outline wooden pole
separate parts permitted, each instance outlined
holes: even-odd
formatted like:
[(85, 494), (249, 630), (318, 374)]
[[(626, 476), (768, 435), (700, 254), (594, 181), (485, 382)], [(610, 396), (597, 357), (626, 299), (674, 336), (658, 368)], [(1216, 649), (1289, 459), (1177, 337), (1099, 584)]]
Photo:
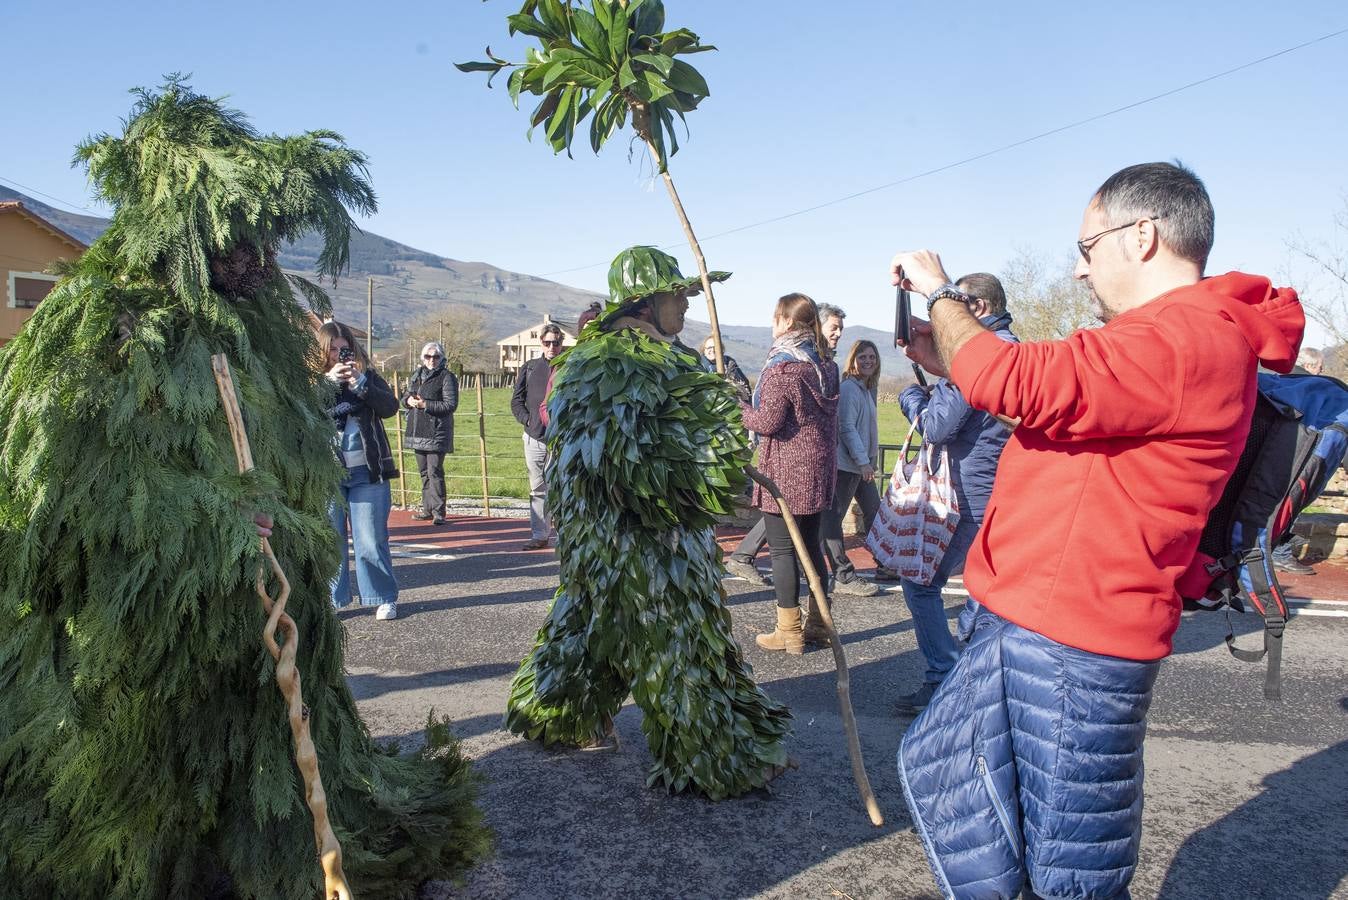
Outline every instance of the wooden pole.
[[(296, 761), (304, 782), (306, 801), (312, 814), (315, 837), (325, 881), (325, 897), (329, 900), (351, 900), (352, 894), (342, 869), (342, 851), (330, 823), (316, 750), (310, 733), (309, 708), (303, 703), (301, 677), (296, 662), (299, 639), (297, 625), (284, 609), (291, 589), (286, 575), (273, 553), (268, 539), (264, 536), (260, 541), (265, 564), (259, 567), (255, 583), (255, 589), (268, 616), (262, 632), (263, 641), (276, 663), (275, 680), (286, 702)], [(226, 356), (222, 353), (212, 355), (212, 366), (234, 446), (239, 472), (244, 473), (254, 468), (249, 442)], [(266, 582), (268, 567), (278, 583), (278, 594), (274, 599), (269, 595)], [(274, 634), (280, 628), (284, 644), (278, 644)]]
[[(399, 469), (399, 497), (401, 506), (407, 507), (407, 495), (405, 471), (405, 455), (403, 439), (404, 423), (403, 405), (400, 400), (396, 416), (398, 461)], [(401, 397), (399, 373), (395, 371), (393, 375), (395, 397)]]
[(373, 294), (374, 286), (372, 277), (367, 277), (367, 330), (366, 353), (368, 357), (372, 358), (373, 324)]
[(475, 376), (478, 427), (484, 515), (490, 517), (491, 512), (490, 503), (487, 455), (487, 446), (485, 434), (485, 420), (482, 379), (480, 373)]
[(649, 106), (641, 102), (632, 102), (631, 107), (633, 114), (633, 127), (646, 145), (661, 176), (695, 259), (706, 300), (712, 337), (716, 355), (716, 372), (725, 375), (724, 354), (718, 316), (711, 282), (703, 253), (666, 165), (662, 166), (659, 150), (652, 137)]
[(798, 560), (804, 570), (815, 603), (828, 633), (837, 673), (837, 691), (853, 775), (872, 824), (878, 827), (885, 823), (867, 776), (850, 696), (850, 681), (845, 652), (835, 628), (826, 594), (819, 574), (815, 569), (801, 534), (781, 492), (774, 482), (754, 467), (750, 466), (745, 469), (751, 478), (765, 488), (776, 500), (793, 543)]

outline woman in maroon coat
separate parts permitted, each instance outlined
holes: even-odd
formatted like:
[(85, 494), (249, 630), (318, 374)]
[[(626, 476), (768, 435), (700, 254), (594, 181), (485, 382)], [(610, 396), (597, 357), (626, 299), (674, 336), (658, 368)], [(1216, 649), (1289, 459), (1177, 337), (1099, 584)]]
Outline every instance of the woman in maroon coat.
[[(793, 293), (779, 299), (774, 313), (773, 330), (774, 342), (753, 396), (753, 406), (742, 406), (744, 425), (760, 437), (758, 468), (776, 483), (798, 525), (816, 571), (825, 572), (820, 537), (821, 521), (831, 504), (836, 474), (838, 368), (828, 355), (815, 302), (805, 294)], [(772, 633), (756, 637), (760, 647), (801, 655), (805, 641), (827, 641), (827, 633), (813, 608), (803, 628), (799, 602), (800, 565), (776, 501), (768, 492), (755, 484), (753, 504), (764, 513), (777, 603), (777, 627)]]

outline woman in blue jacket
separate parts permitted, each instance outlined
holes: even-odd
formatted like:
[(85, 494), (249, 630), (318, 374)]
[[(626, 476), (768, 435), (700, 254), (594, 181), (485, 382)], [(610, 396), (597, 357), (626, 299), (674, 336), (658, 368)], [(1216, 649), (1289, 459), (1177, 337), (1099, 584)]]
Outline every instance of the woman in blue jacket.
[[(897, 699), (898, 713), (914, 715), (925, 708), (939, 685), (958, 659), (959, 651), (949, 629), (941, 591), (951, 576), (963, 572), (964, 560), (982, 522), (994, 481), (998, 460), (1011, 432), (994, 416), (970, 407), (955, 384), (944, 378), (927, 387), (913, 385), (903, 391), (898, 400), (908, 421), (916, 421), (924, 442), (945, 447), (950, 464), (951, 476), (960, 510), (960, 521), (931, 583), (924, 585), (902, 578), (901, 588), (912, 617), (915, 635), (926, 664), (923, 683), (917, 690)], [(982, 324), (1006, 341), (1018, 341), (1010, 329), (1011, 317), (1006, 311), (1005, 293), (999, 280), (988, 273), (967, 274), (956, 286), (978, 299), (971, 309)]]

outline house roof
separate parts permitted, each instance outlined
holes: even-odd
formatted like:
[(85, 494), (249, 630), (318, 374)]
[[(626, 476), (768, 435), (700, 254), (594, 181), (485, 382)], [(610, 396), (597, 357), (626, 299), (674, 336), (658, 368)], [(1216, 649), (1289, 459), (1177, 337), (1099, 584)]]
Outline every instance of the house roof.
[(87, 245), (26, 207), (21, 201), (15, 200), (0, 201), (0, 214), (15, 213), (80, 251), (88, 249)]

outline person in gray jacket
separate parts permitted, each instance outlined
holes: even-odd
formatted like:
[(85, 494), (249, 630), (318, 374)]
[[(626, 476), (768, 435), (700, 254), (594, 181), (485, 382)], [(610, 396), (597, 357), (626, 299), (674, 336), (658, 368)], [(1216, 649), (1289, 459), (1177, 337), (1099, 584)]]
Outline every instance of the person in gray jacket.
[(444, 457), (453, 451), (453, 417), (458, 405), (458, 384), (456, 376), (446, 368), (443, 347), (437, 342), (428, 342), (421, 350), (422, 363), (409, 381), (401, 401), (408, 414), (404, 434), (408, 446), (414, 451), (422, 483), (422, 509), (412, 515), (419, 521), (431, 520), (437, 526), (445, 524), (446, 501)]
[(832, 506), (824, 518), (823, 531), (825, 553), (833, 573), (835, 592), (869, 597), (879, 591), (875, 585), (857, 574), (845, 551), (842, 522), (854, 498), (861, 508), (864, 533), (869, 531), (879, 508), (880, 500), (875, 481), (879, 453), (877, 399), (876, 393), (880, 376), (880, 361), (878, 347), (869, 340), (859, 340), (850, 348), (843, 371), (838, 418), (837, 478)]

